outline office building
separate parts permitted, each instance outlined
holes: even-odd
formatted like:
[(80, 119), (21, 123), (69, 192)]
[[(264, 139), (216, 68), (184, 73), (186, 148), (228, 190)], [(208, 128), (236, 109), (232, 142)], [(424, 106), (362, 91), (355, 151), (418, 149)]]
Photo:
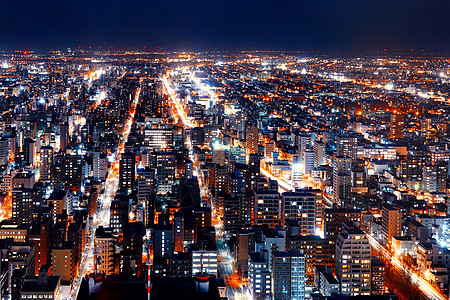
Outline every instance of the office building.
[(274, 300), (301, 300), (305, 299), (305, 258), (303, 254), (298, 251), (291, 250), (286, 252), (273, 252), (272, 269), (272, 296)]
[(387, 204), (383, 204), (382, 209), (382, 234), (383, 242), (390, 247), (392, 241), (392, 237), (397, 236), (402, 236), (402, 215), (400, 211), (391, 205)]
[(153, 240), (154, 250), (154, 256), (159, 256), (170, 257), (173, 251), (173, 230), (171, 226), (170, 225), (164, 226), (166, 225), (157, 225), (154, 230)]
[(214, 247), (210, 247), (207, 249), (201, 249), (192, 251), (192, 274), (194, 275), (201, 272), (206, 273), (210, 275), (217, 276), (218, 274), (218, 251)]
[(316, 218), (315, 211), (316, 203), (316, 199), (315, 194), (306, 192), (286, 192), (282, 194), (281, 214), (282, 218), (281, 224), (284, 224), (284, 220), (293, 220), (299, 223), (300, 231), (300, 235), (314, 235), (316, 230), (316, 223), (315, 225)]
[(74, 247), (74, 242), (64, 242), (56, 247), (52, 248), (51, 268), (51, 272), (52, 276), (59, 276), (62, 283), (68, 283), (72, 282), (75, 277), (76, 273), (76, 262)]
[(51, 168), (53, 161), (53, 148), (49, 146), (42, 146), (40, 149), (40, 181), (50, 183), (51, 181)]
[(119, 180), (120, 188), (125, 190), (130, 195), (135, 184), (136, 176), (135, 168), (136, 166), (136, 159), (134, 153), (129, 152), (125, 152), (127, 153), (122, 154), (122, 157), (120, 161), (119, 170)]
[(347, 157), (334, 157), (333, 162), (333, 197), (337, 203), (348, 204), (351, 198), (351, 171), (352, 159)]
[(403, 138), (404, 120), (404, 115), (402, 114), (396, 113), (392, 113), (390, 119), (390, 138), (395, 139)]
[(357, 157), (357, 151), (358, 141), (357, 137), (350, 134), (351, 135), (340, 135), (337, 137), (336, 144), (336, 156), (341, 157), (348, 157), (352, 159), (356, 159)]
[(245, 126), (245, 148), (247, 149), (247, 153), (251, 154), (255, 154), (258, 153), (258, 128), (249, 122), (247, 122)]
[(40, 268), (38, 276), (32, 277), (27, 277), (23, 280), (22, 285), (19, 292), (20, 299), (30, 299), (34, 298), (41, 299), (53, 299), (58, 300), (61, 296), (61, 281), (60, 276), (50, 276), (51, 272), (50, 265), (45, 265)]
[(352, 222), (344, 222), (342, 231), (338, 236), (336, 243), (336, 276), (340, 284), (340, 293), (351, 296), (370, 295), (371, 293), (371, 247), (368, 238), (364, 232)]
[(97, 257), (98, 262), (94, 262), (96, 270), (99, 273), (107, 275), (110, 275), (114, 273), (114, 262), (113, 257), (115, 252), (114, 243), (114, 238), (110, 229), (104, 228), (101, 226), (97, 228), (95, 233), (94, 244), (94, 252)]
[(272, 228), (276, 226), (281, 225), (281, 201), (280, 194), (275, 191), (256, 191), (254, 195), (254, 225), (266, 225)]
[(318, 168), (319, 167), (323, 165), (326, 165), (325, 144), (325, 143), (321, 141), (315, 141), (314, 144), (313, 148), (314, 154), (314, 167)]
[(264, 299), (271, 296), (271, 273), (268, 266), (269, 263), (268, 258), (268, 251), (262, 251), (264, 252), (250, 253), (248, 257), (248, 287), (253, 298), (254, 299)]

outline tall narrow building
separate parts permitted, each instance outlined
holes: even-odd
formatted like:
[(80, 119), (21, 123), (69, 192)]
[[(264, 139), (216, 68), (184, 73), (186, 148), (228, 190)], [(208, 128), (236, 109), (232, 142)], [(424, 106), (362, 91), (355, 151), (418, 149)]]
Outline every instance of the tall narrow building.
[(340, 293), (351, 296), (370, 295), (371, 293), (371, 247), (368, 238), (364, 232), (352, 222), (347, 221), (343, 223), (343, 230), (339, 235), (336, 242), (336, 276), (340, 285)]
[(390, 136), (392, 139), (403, 138), (404, 121), (404, 117), (402, 114), (392, 113), (390, 119)]
[(119, 178), (120, 188), (126, 190), (128, 194), (131, 194), (134, 185), (135, 179), (135, 167), (136, 163), (135, 156), (133, 153), (129, 152), (125, 152), (122, 156), (120, 163)]
[(321, 141), (315, 141), (314, 144), (313, 148), (314, 154), (314, 167), (316, 167), (316, 168), (326, 164), (325, 147), (325, 143)]
[(335, 157), (333, 161), (333, 195), (334, 199), (337, 203), (346, 204), (350, 200), (351, 194), (351, 169), (352, 159), (349, 157)]
[(272, 262), (272, 295), (274, 300), (301, 300), (305, 299), (305, 283), (306, 279), (305, 274), (305, 256), (299, 251), (290, 250), (286, 252), (274, 252)]
[(254, 154), (258, 153), (258, 128), (251, 123), (247, 121), (245, 128), (245, 146), (247, 150), (247, 153)]
[(401, 230), (402, 226), (401, 221), (401, 214), (399, 210), (388, 204), (384, 204), (382, 207), (382, 234), (383, 242), (390, 247), (392, 241), (392, 237), (397, 236), (401, 236)]

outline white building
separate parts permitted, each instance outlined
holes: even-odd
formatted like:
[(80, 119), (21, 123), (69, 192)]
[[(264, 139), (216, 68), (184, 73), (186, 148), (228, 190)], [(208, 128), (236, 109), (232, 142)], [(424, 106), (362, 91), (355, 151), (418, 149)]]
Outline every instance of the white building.
[[(218, 250), (197, 250), (192, 252), (192, 274), (194, 275), (202, 271), (209, 274), (209, 275), (213, 275), (217, 277), (218, 273)], [(203, 271), (202, 269), (203, 266)]]
[(371, 247), (368, 238), (364, 232), (352, 222), (344, 222), (343, 225), (342, 231), (339, 235), (336, 242), (336, 276), (340, 284), (340, 293), (352, 296), (367, 295), (371, 295)]

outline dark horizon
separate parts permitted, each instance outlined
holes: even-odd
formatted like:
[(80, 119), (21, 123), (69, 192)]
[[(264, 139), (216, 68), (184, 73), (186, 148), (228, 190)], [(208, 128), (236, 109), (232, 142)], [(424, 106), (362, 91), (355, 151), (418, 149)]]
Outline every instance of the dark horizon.
[(0, 27), (0, 50), (30, 49), (40, 51), (70, 48), (116, 49), (161, 49), (165, 51), (258, 50), (349, 51), (364, 49), (393, 49), (439, 51), (450, 51), (450, 41), (447, 37), (450, 30), (450, 19), (445, 15), (450, 9), (450, 2), (443, 0), (422, 1), (418, 0), (401, 0), (394, 3), (386, 0), (374, 1), (358, 1), (348, 0), (332, 2), (324, 1), (309, 2), (281, 0), (211, 2), (202, 0), (189, 3), (177, 0), (164, 1), (107, 1), (101, 0), (94, 3), (85, 0), (64, 2), (50, 0), (45, 2), (39, 1), (13, 1), (3, 4), (4, 15)]

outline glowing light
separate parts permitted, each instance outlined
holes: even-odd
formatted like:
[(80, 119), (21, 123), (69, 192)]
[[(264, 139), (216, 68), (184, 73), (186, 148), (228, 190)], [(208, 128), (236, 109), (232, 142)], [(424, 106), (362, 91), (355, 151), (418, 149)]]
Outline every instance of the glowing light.
[(394, 89), (394, 85), (391, 83), (389, 83), (385, 85), (385, 89), (389, 90), (393, 90)]

